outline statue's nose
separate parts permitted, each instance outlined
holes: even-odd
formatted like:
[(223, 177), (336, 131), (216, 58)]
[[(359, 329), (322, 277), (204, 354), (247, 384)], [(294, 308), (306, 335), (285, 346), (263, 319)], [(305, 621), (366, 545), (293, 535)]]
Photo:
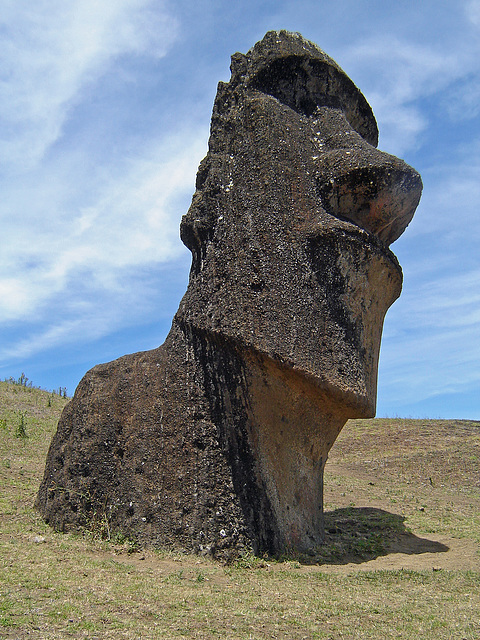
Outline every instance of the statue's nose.
[(351, 221), (376, 235), (384, 244), (389, 245), (401, 235), (411, 220), (421, 197), (422, 183), (420, 176), (414, 169), (399, 159), (370, 147), (367, 153), (358, 148), (348, 152), (343, 149), (332, 151), (326, 154), (324, 167), (319, 185), (320, 194), (324, 208), (331, 214)]
[(411, 220), (421, 197), (422, 183), (419, 173), (400, 159), (377, 149), (352, 129), (344, 117), (338, 110), (322, 110), (319, 120), (313, 120), (317, 130), (314, 137), (314, 142), (318, 150), (317, 171), (317, 181), (319, 194), (324, 208), (327, 212), (339, 218), (351, 221), (374, 234), (385, 244), (389, 245), (401, 235)]

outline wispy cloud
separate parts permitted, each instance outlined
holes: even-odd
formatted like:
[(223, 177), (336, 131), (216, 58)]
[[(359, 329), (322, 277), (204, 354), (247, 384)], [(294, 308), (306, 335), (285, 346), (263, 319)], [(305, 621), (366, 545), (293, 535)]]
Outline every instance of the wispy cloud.
[[(396, 335), (395, 340), (385, 341), (382, 350), (382, 365), (380, 371), (381, 400), (383, 405), (398, 406), (418, 403), (440, 395), (458, 393), (478, 388), (480, 384), (480, 372), (476, 366), (480, 357), (480, 350), (478, 346), (478, 330), (472, 322), (465, 327), (458, 327), (433, 331), (431, 327), (416, 327), (414, 335), (409, 336), (412, 326), (406, 327), (404, 332)], [(460, 411), (458, 417), (462, 417)]]
[[(166, 329), (185, 288), (185, 272), (187, 268), (187, 260), (179, 259), (168, 265), (165, 269), (160, 266), (149, 266), (148, 275), (137, 269), (123, 269), (116, 272), (115, 289), (108, 290), (89, 279), (89, 274), (80, 270), (71, 276), (67, 288), (55, 295), (50, 293), (48, 308), (28, 317), (24, 323), (18, 323), (15, 330), (8, 332), (8, 324), (4, 325), (4, 334), (14, 336), (11, 340), (4, 339), (0, 344), (0, 367), (4, 367), (13, 362), (57, 349), (63, 350), (73, 347), (77, 348), (106, 337), (130, 327), (136, 327), (137, 337), (132, 348), (137, 350), (145, 344), (142, 333), (146, 318), (155, 317), (157, 339), (150, 347), (157, 346), (161, 341), (161, 331)], [(121, 347), (117, 355), (123, 355), (125, 347)]]
[[(70, 290), (71, 282), (81, 274), (83, 282), (81, 295), (88, 298), (90, 290), (110, 292), (121, 290), (125, 269), (138, 270), (149, 264), (157, 264), (177, 259), (184, 249), (178, 237), (180, 216), (185, 212), (194, 189), (194, 177), (199, 161), (204, 154), (207, 130), (178, 132), (165, 140), (157, 140), (143, 155), (118, 169), (116, 174), (99, 186), (95, 199), (88, 198), (72, 203), (61, 189), (54, 198), (49, 189), (32, 204), (27, 214), (21, 215), (21, 241), (17, 224), (12, 221), (4, 227), (5, 248), (0, 273), (0, 290), (2, 294), (0, 321), (22, 320), (48, 306), (50, 300), (60, 292)], [(54, 171), (51, 177), (47, 171), (40, 179), (58, 179)], [(80, 178), (77, 174), (70, 179), (72, 183)]]
[[(178, 237), (179, 222), (191, 199), (197, 166), (206, 149), (208, 128), (198, 129), (193, 121), (176, 123), (168, 132), (157, 129), (139, 145), (118, 144), (127, 134), (122, 129), (122, 117), (111, 129), (99, 120), (95, 128), (108, 146), (107, 129), (116, 139), (111, 152), (98, 157), (95, 135), (80, 137), (71, 124), (72, 116), (102, 79), (121, 70), (122, 58), (142, 58), (155, 61), (167, 55), (177, 36), (178, 24), (163, 2), (148, 0), (118, 0), (113, 3), (99, 3), (94, 0), (40, 0), (32, 4), (27, 0), (4, 3), (0, 25), (5, 40), (0, 55), (0, 164), (2, 247), (0, 270), (0, 321), (6, 327), (18, 326), (17, 335), (1, 348), (1, 358), (23, 357), (57, 344), (92, 339), (134, 322), (147, 307), (151, 275), (160, 265), (180, 260), (186, 251)], [(157, 285), (159, 298), (169, 284)]]
[(447, 52), (440, 54), (428, 46), (422, 46), (393, 38), (378, 37), (352, 48), (350, 55), (356, 60), (356, 64), (364, 69), (375, 67), (375, 73), (367, 76), (362, 84), (363, 90), (374, 107), (376, 116), (380, 124), (381, 146), (393, 153), (401, 155), (418, 145), (419, 135), (426, 127), (428, 123), (426, 115), (415, 102), (420, 98), (434, 93), (456, 76), (459, 66), (455, 55)]
[(477, 220), (479, 193), (465, 165), (460, 165), (455, 172), (444, 167), (438, 174), (431, 194), (427, 193), (404, 248), (409, 254), (402, 259), (403, 248), (399, 251), (392, 247), (406, 267), (404, 290), (400, 299), (388, 312), (385, 326), (379, 378), (383, 405), (398, 406), (416, 403), (445, 394), (455, 394), (480, 387), (480, 269), (478, 259), (478, 243), (480, 239), (480, 225)]
[[(480, 52), (480, 41), (475, 38), (466, 38), (464, 42), (457, 42), (455, 47), (447, 47), (443, 42), (427, 41), (423, 44), (388, 34), (383, 34), (366, 39), (349, 47), (345, 53), (345, 60), (369, 101), (374, 107), (375, 114), (380, 125), (380, 146), (390, 152), (401, 156), (422, 144), (422, 133), (429, 125), (429, 114), (420, 100), (433, 96), (452, 88), (452, 102), (444, 106), (451, 110), (455, 107), (456, 112), (473, 117), (476, 112), (476, 99), (478, 92), (471, 80), (478, 72), (478, 56)], [(472, 3), (470, 23), (476, 20), (477, 3)], [(460, 83), (464, 85), (465, 91), (454, 91), (454, 87)]]
[(480, 386), (480, 295), (480, 270), (478, 260), (478, 243), (480, 239), (480, 223), (478, 218), (480, 153), (478, 131), (473, 130), (466, 145), (465, 131), (469, 121), (478, 115), (478, 88), (480, 45), (480, 6), (478, 2), (459, 2), (451, 30), (443, 30), (441, 39), (432, 31), (426, 32), (424, 40), (410, 38), (405, 30), (401, 36), (385, 33), (356, 42), (346, 51), (346, 63), (374, 108), (380, 127), (380, 147), (390, 152), (408, 158), (413, 154), (418, 159), (424, 183), (423, 197), (415, 218), (403, 237), (392, 248), (406, 271), (403, 295), (387, 314), (379, 369), (379, 397), (382, 408), (418, 405), (431, 399), (471, 391)]
[(3, 3), (0, 27), (3, 33), (0, 55), (0, 117), (2, 134), (0, 160), (4, 168), (7, 162), (11, 170), (25, 170), (40, 160), (48, 148), (59, 138), (69, 110), (79, 97), (83, 87), (99, 78), (117, 57), (124, 54), (146, 54), (157, 57), (164, 56), (176, 35), (177, 23), (162, 7), (164, 3), (154, 3), (150, 0), (118, 0), (108, 3), (100, 3), (95, 0), (38, 0), (33, 3), (28, 0), (11, 0)]
[(471, 0), (466, 3), (465, 10), (467, 17), (472, 24), (480, 28), (480, 0)]

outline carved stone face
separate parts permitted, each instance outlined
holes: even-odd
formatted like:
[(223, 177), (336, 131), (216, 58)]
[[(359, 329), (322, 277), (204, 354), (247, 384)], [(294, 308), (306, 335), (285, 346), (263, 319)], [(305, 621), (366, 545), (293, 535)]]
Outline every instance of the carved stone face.
[(198, 169), (196, 194), (181, 226), (181, 237), (193, 254), (190, 282), (165, 343), (153, 351), (138, 353), (94, 368), (86, 375), (63, 414), (49, 452), (37, 506), (57, 529), (83, 525), (94, 511), (113, 504), (112, 526), (147, 543), (227, 553), (229, 549), (244, 550), (247, 543), (258, 553), (274, 553), (292, 549), (313, 553), (323, 541), (323, 471), (330, 447), (348, 418), (374, 414), (379, 344), (384, 313), (401, 291), (401, 269), (387, 245), (400, 235), (413, 214), (421, 189), (419, 174), (399, 160), (376, 150), (377, 132), (374, 116), (362, 95), (336, 64), (314, 45), (293, 34), (271, 32), (245, 55), (234, 55), (230, 83), (220, 83), (213, 113), (208, 155)]
[(401, 234), (412, 217), (421, 193), (421, 177), (403, 161), (375, 149), (377, 134), (374, 116), (361, 93), (330, 58), (310, 43), (293, 34), (271, 32), (245, 56), (238, 54), (232, 58), (232, 78), (228, 84), (220, 83), (213, 113), (209, 153), (200, 166), (192, 206), (182, 221), (181, 236), (193, 255), (190, 285), (176, 317), (196, 330), (233, 342), (240, 349), (256, 350), (282, 365), (296, 370), (345, 408), (346, 414), (368, 416), (374, 414), (378, 357), (384, 314), (401, 291), (401, 269), (387, 246)]

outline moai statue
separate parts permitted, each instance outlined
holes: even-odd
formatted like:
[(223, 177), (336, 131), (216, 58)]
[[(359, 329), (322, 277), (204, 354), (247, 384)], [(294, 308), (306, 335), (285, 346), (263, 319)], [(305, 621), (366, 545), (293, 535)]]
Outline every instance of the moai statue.
[(112, 532), (121, 531), (145, 545), (166, 546), (228, 558), (249, 548), (259, 554), (292, 550), (312, 554), (323, 542), (323, 472), (328, 453), (346, 420), (375, 415), (378, 356), (384, 315), (401, 292), (402, 272), (388, 246), (405, 230), (419, 202), (422, 186), (419, 174), (400, 159), (377, 150), (377, 126), (370, 107), (359, 90), (331, 58), (298, 34), (271, 31), (245, 55), (237, 53), (232, 58), (230, 83), (220, 83), (214, 105), (208, 154), (200, 165), (192, 204), (181, 224), (181, 238), (193, 255), (189, 284), (165, 343), (157, 349), (127, 356), (89, 370), (65, 409), (50, 448), (37, 505), (47, 521), (59, 531), (86, 526), (100, 513)]

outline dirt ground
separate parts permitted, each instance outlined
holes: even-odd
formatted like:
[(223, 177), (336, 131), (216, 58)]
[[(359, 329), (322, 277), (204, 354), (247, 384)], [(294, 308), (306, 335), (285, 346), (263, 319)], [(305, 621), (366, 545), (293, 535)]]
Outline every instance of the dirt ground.
[(398, 524), (387, 533), (384, 553), (373, 557), (323, 566), (322, 570), (345, 573), (357, 570), (437, 570), (446, 569), (457, 570), (480, 569), (480, 423), (471, 421), (384, 420), (349, 421), (332, 449), (325, 471), (325, 490), (326, 518), (332, 505), (337, 511), (350, 508), (354, 516), (362, 513), (385, 513)]
[[(300, 561), (299, 571), (319, 571), (346, 575), (358, 571), (391, 570), (431, 571), (450, 570), (480, 570), (480, 423), (464, 421), (396, 420), (352, 421), (348, 423), (331, 452), (325, 473), (325, 504), (326, 550), (324, 556)], [(160, 558), (156, 552), (145, 550), (128, 556), (128, 563), (166, 573), (178, 567), (178, 561)], [(264, 567), (273, 571), (282, 569), (282, 564), (265, 560)], [(191, 562), (193, 569), (200, 560), (184, 558), (182, 566)]]

